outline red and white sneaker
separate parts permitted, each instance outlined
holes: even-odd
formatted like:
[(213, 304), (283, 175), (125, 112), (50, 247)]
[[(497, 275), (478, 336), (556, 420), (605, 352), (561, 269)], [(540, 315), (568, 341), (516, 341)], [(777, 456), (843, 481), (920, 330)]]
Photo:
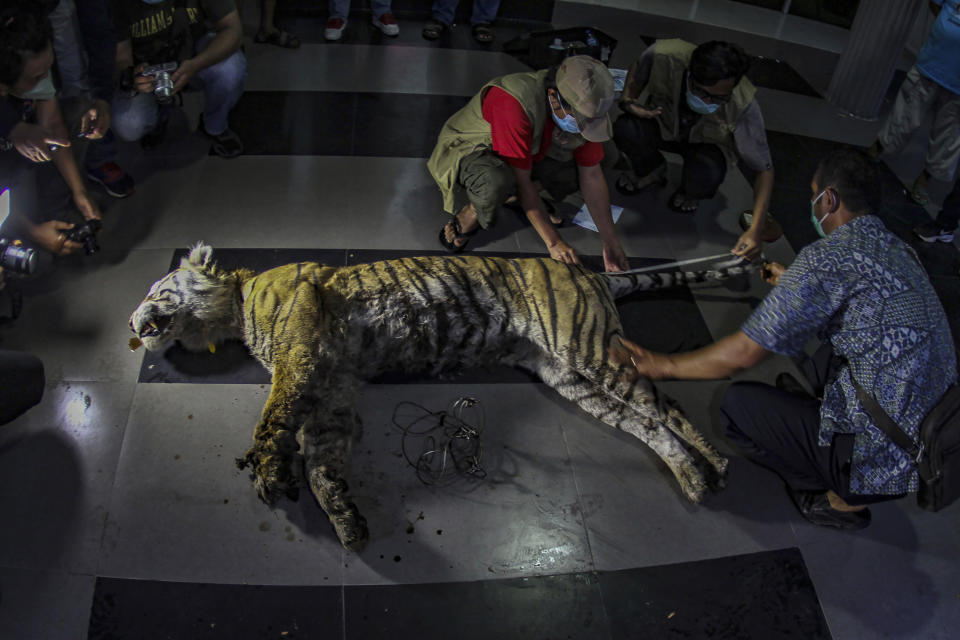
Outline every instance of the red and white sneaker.
[(387, 12), (378, 17), (373, 16), (372, 20), (372, 24), (378, 28), (385, 36), (394, 37), (399, 34), (399, 27), (396, 19), (392, 13)]
[(329, 41), (336, 41), (340, 39), (344, 30), (345, 30), (347, 24), (346, 20), (339, 18), (332, 18), (327, 21), (324, 33), (325, 39)]

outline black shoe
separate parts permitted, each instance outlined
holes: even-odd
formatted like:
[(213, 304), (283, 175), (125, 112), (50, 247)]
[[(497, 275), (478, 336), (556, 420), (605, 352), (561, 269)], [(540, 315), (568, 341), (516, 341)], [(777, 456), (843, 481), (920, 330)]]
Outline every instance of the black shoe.
[(793, 375), (787, 372), (783, 372), (778, 374), (775, 380), (775, 387), (780, 390), (791, 394), (803, 396), (812, 396)]
[(852, 512), (839, 511), (831, 507), (826, 492), (800, 491), (787, 486), (787, 490), (795, 505), (805, 519), (813, 524), (845, 530), (857, 530), (865, 528), (870, 524), (872, 517), (868, 508)]
[(155, 127), (151, 132), (144, 135), (140, 140), (141, 149), (148, 150), (153, 149), (159, 146), (165, 138), (167, 129), (168, 119), (165, 114), (161, 113), (160, 119)]

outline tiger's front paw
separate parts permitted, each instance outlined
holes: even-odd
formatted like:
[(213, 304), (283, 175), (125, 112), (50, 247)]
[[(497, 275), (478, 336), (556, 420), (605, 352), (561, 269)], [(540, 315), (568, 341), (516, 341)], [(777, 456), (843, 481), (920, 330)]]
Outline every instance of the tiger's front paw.
[(330, 520), (343, 547), (350, 551), (358, 553), (364, 549), (369, 539), (369, 533), (366, 520), (359, 512), (355, 504), (351, 502), (348, 503), (344, 512), (330, 516)]
[(274, 504), (282, 497), (287, 497), (293, 500), (297, 499), (299, 492), (297, 476), (293, 471), (293, 462), (296, 456), (297, 446), (295, 438), (291, 432), (284, 430), (278, 430), (271, 437), (258, 441), (247, 453), (243, 460), (238, 463), (241, 468), (248, 466), (252, 468), (254, 485), (260, 499), (269, 504)]

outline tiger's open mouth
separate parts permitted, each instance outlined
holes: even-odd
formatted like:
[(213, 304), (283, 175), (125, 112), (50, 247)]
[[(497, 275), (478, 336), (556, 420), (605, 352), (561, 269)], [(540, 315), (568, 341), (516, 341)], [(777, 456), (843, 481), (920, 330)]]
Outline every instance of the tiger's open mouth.
[(147, 337), (157, 337), (169, 329), (173, 322), (172, 316), (159, 316), (148, 322), (141, 327), (138, 333), (138, 337), (142, 338)]

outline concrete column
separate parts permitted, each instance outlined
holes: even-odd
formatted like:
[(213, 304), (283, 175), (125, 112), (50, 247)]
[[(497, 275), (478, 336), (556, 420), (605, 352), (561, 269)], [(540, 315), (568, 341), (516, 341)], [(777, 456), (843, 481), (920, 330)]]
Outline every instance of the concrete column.
[(826, 96), (835, 105), (855, 115), (866, 118), (876, 118), (883, 99), (914, 23), (921, 10), (926, 10), (927, 0), (861, 0), (851, 30), (849, 39), (832, 77)]

